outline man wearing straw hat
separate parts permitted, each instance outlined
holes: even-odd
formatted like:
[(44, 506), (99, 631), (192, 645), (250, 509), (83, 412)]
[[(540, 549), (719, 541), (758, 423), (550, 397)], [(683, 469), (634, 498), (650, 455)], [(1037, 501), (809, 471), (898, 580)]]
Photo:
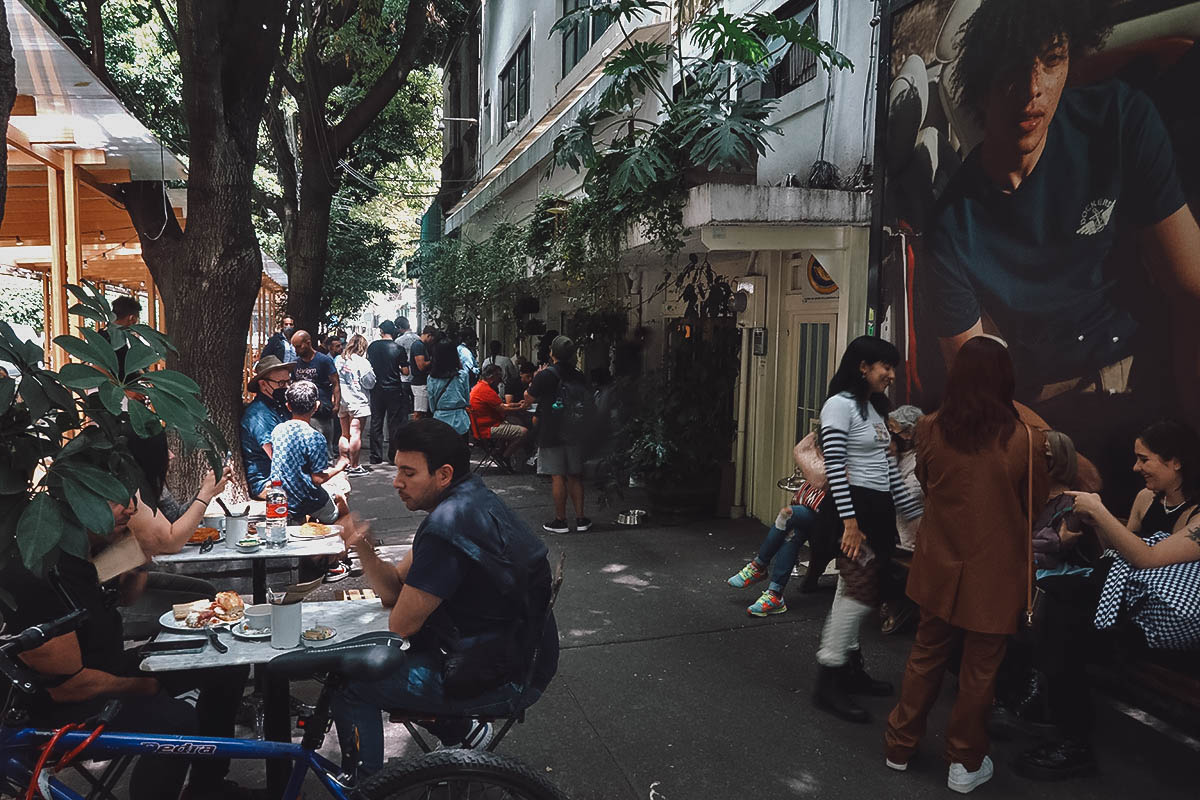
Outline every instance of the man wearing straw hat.
[(241, 421), (240, 440), (248, 490), (253, 498), (263, 500), (270, 481), (272, 452), (271, 435), (276, 426), (290, 418), (284, 396), (291, 379), (294, 362), (284, 362), (274, 355), (267, 355), (254, 365), (254, 374), (248, 382), (248, 390), (255, 392), (255, 397), (245, 410)]

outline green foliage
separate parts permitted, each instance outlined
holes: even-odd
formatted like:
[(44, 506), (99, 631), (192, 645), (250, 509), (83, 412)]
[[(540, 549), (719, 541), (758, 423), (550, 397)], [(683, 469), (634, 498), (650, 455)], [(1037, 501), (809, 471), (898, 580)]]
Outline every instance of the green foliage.
[[(794, 46), (810, 50), (827, 70), (853, 67), (849, 60), (798, 20), (780, 20), (767, 13), (730, 14), (720, 7), (697, 17), (685, 30), (693, 49), (685, 50), (682, 35), (672, 43), (631, 42), (605, 64), (606, 85), (596, 105), (582, 105), (574, 122), (556, 135), (551, 166), (588, 170), (584, 184), (588, 198), (598, 200), (612, 213), (600, 221), (622, 233), (639, 226), (660, 250), (674, 254), (683, 244), (684, 173), (685, 169), (734, 170), (752, 165), (755, 156), (768, 152), (770, 137), (782, 131), (767, 121), (777, 106), (778, 98), (750, 99), (745, 91), (765, 78), (772, 63), (786, 48)], [(660, 0), (616, 0), (583, 7), (567, 14), (552, 27), (552, 32), (571, 29), (586, 15), (603, 15), (621, 26), (666, 7)], [(662, 84), (673, 62), (681, 86), (676, 93)], [(642, 98), (649, 95), (661, 106), (658, 114), (649, 120), (644, 112)]]
[(397, 291), (400, 266), (396, 252), (396, 245), (390, 237), (391, 230), (376, 221), (356, 219), (353, 213), (335, 200), (332, 212), (325, 277), (322, 290), (322, 308), (327, 314), (343, 319), (356, 316), (369, 303), (371, 294), (379, 292), (393, 292)]
[(39, 289), (30, 287), (20, 288), (4, 287), (0, 294), (0, 319), (13, 324), (29, 326), (38, 331), (44, 330), (44, 314), (42, 293)]
[(442, 240), (424, 245), (412, 263), (420, 280), (422, 301), (431, 317), (445, 325), (482, 317), (490, 307), (508, 308), (520, 293), (537, 294), (537, 278), (529, 275), (527, 255), (528, 231), (520, 226), (507, 223), (496, 226), (488, 238), (480, 242), (459, 238)]
[[(0, 379), (0, 566), (13, 556), (14, 547), (27, 568), (39, 572), (50, 566), (60, 550), (82, 555), (88, 551), (87, 534), (108, 535), (114, 526), (110, 503), (124, 504), (140, 490), (143, 501), (154, 505), (143, 473), (131, 457), (127, 444), (130, 436), (150, 437), (168, 431), (177, 434), (186, 451), (203, 450), (215, 470), (226, 445), (199, 397), (199, 386), (186, 375), (171, 370), (140, 371), (164, 359), (174, 345), (158, 331), (140, 324), (123, 328), (114, 325), (110, 303), (88, 282), (83, 285), (66, 287), (78, 302), (69, 309), (72, 314), (107, 325), (108, 338), (84, 327), (80, 337), (58, 336), (54, 342), (80, 360), (54, 372), (44, 368), (42, 348), (19, 340), (8, 323), (0, 321), (0, 358), (16, 363), (22, 374), (19, 385), (11, 378)], [(117, 351), (127, 347), (124, 369), (118, 367)]]

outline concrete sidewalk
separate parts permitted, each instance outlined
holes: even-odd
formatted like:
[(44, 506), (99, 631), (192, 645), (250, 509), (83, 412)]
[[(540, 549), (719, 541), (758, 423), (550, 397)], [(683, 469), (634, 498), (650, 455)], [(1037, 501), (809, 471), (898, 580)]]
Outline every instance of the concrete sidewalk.
[[(765, 619), (750, 618), (743, 611), (762, 587), (737, 591), (724, 582), (755, 553), (765, 530), (755, 521), (715, 520), (625, 529), (612, 525), (615, 509), (588, 508), (597, 526), (587, 534), (542, 534), (540, 525), (552, 516), (548, 481), (533, 475), (501, 476), (489, 471), (484, 479), (544, 537), (554, 562), (566, 553), (565, 581), (556, 612), (562, 640), (560, 671), (547, 693), (498, 749), (544, 772), (575, 800), (622, 798), (633, 800), (694, 800), (699, 798), (778, 797), (918, 798), (948, 796), (942, 734), (954, 688), (951, 677), (930, 720), (930, 733), (907, 773), (888, 771), (882, 760), (882, 725), (894, 699), (867, 699), (874, 721), (868, 725), (849, 725), (811, 708), (809, 697), (815, 674), (814, 654), (832, 591), (801, 596), (794, 580), (787, 591), (788, 613)], [(1033, 783), (1013, 774), (1007, 763), (1028, 741), (996, 742), (993, 751), (997, 776), (977, 794), (987, 797), (1072, 798), (1195, 798), (1200, 780), (1200, 745), (1156, 730), (1104, 701), (1098, 711), (1097, 747), (1102, 771), (1092, 778), (1055, 784)], [(422, 516), (406, 511), (390, 486), (392, 468), (377, 465), (370, 475), (355, 479), (351, 506), (370, 521), (383, 545), (408, 544)], [(871, 673), (899, 683), (911, 636), (884, 637), (869, 625), (862, 642)], [(412, 752), (413, 745), (400, 725), (389, 728), (390, 753)], [(322, 590), (322, 595), (361, 584), (351, 579)], [(336, 755), (332, 735), (325, 748)]]

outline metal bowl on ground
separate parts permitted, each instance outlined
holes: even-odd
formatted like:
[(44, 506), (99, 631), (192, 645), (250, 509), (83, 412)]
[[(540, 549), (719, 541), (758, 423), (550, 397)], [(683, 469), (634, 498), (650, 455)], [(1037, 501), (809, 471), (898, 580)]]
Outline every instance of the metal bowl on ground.
[(625, 526), (635, 526), (643, 524), (647, 515), (647, 511), (640, 509), (629, 509), (617, 515), (616, 523)]

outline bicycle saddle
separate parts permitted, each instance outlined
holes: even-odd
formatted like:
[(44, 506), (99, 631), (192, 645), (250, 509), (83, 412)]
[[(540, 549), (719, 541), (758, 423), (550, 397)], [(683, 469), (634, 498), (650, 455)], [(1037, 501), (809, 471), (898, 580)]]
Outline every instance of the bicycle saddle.
[(270, 671), (290, 677), (303, 677), (318, 673), (335, 673), (363, 680), (376, 680), (394, 673), (402, 664), (405, 658), (404, 652), (408, 645), (403, 637), (389, 632), (372, 632), (352, 638), (343, 643), (283, 654), (268, 662), (267, 667)]

